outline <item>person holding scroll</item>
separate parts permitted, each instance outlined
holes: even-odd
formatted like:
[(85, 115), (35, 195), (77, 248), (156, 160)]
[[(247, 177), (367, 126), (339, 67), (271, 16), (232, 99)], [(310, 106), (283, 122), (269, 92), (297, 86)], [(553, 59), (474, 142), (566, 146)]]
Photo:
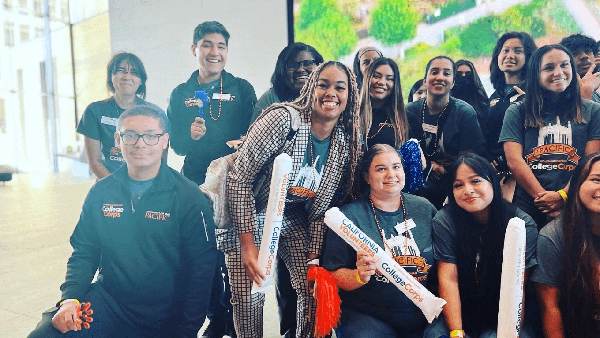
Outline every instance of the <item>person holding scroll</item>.
[[(386, 144), (374, 144), (365, 153), (362, 165), (362, 174), (369, 186), (369, 192), (353, 202), (342, 207), (341, 211), (368, 236), (388, 252), (393, 258), (417, 280), (427, 287), (429, 273), (434, 263), (431, 234), (432, 219), (436, 212), (434, 206), (423, 198), (402, 192), (405, 181), (405, 176), (400, 156), (394, 148)], [(334, 232), (330, 228), (328, 232), (322, 262), (323, 267), (331, 272), (338, 286), (342, 303), (341, 319), (339, 327), (335, 331), (338, 338), (359, 337), (422, 337), (427, 324), (426, 319), (421, 310), (410, 299), (385, 277), (376, 271), (374, 258), (363, 251), (356, 251)]]
[(571, 176), (568, 198), (562, 216), (552, 221), (541, 230), (537, 245), (538, 257), (538, 265), (531, 275), (537, 292), (540, 305), (545, 336), (550, 338), (581, 337), (597, 337), (600, 332), (600, 286), (598, 282), (600, 275), (600, 204), (597, 196), (600, 194), (600, 152), (596, 152), (582, 159)]
[[(437, 338), (443, 335), (451, 337), (491, 338), (496, 336), (498, 318), (503, 255), (506, 229), (510, 218), (517, 217), (525, 221), (526, 235), (525, 262), (525, 284), (530, 268), (537, 264), (535, 249), (537, 237), (537, 227), (531, 217), (502, 198), (499, 180), (492, 165), (483, 157), (473, 154), (468, 154), (458, 158), (448, 169), (451, 179), (447, 187), (449, 191), (449, 203), (437, 213), (433, 221), (433, 246), (438, 267), (439, 285), (439, 296), (448, 301), (443, 310), (445, 322), (438, 322), (426, 338)], [(533, 333), (528, 325), (523, 325), (520, 338), (532, 337)]]
[(361, 144), (358, 125), (358, 93), (355, 76), (349, 68), (338, 62), (326, 62), (313, 71), (297, 99), (289, 103), (274, 104), (259, 116), (250, 129), (227, 180), (228, 198), (234, 228), (218, 235), (218, 248), (225, 252), (226, 262), (230, 275), (234, 321), (238, 337), (243, 338), (263, 337), (263, 322), (262, 309), (265, 298), (264, 293), (251, 293), (252, 283), (262, 284), (265, 277), (259, 268), (258, 258), (269, 194), (269, 184), (261, 183), (270, 181), (274, 157), (285, 151), (292, 158), (293, 164), (287, 185), (285, 205), (277, 255), (282, 258), (290, 272), (292, 285), (298, 295), (296, 337), (311, 337), (314, 330), (314, 301), (308, 292), (307, 273), (309, 266), (318, 265), (325, 235), (324, 213), (340, 199), (348, 198), (356, 187), (353, 180), (361, 155)]

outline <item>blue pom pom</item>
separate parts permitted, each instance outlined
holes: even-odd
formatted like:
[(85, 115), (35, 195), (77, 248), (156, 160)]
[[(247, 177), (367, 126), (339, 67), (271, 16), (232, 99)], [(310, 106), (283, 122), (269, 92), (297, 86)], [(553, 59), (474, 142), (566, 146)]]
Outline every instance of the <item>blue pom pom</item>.
[(403, 163), (406, 179), (404, 191), (410, 193), (415, 193), (422, 187), (423, 183), (421, 153), (417, 142), (410, 140), (405, 142), (398, 151), (401, 155), (403, 159)]

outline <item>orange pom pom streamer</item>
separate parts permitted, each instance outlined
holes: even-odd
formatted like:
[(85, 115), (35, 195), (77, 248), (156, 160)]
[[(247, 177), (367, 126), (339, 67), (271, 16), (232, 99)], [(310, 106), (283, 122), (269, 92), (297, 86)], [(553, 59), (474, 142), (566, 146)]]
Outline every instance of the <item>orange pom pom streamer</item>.
[(321, 267), (311, 267), (308, 271), (308, 283), (315, 282), (314, 291), (314, 296), (316, 300), (315, 337), (320, 338), (325, 337), (331, 333), (333, 328), (337, 326), (339, 322), (341, 313), (340, 309), (341, 301), (338, 292), (337, 284), (328, 271)]

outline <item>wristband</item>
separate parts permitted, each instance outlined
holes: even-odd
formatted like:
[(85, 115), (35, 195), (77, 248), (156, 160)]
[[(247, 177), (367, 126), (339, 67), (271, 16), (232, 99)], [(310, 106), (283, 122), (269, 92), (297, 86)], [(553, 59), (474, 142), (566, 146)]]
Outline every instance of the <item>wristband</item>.
[(456, 337), (463, 338), (465, 337), (465, 333), (464, 330), (454, 330), (450, 332), (450, 337)]
[(364, 282), (360, 279), (360, 276), (358, 272), (358, 268), (355, 273), (356, 277), (356, 279), (359, 283), (363, 285), (368, 284)]
[(560, 194), (560, 195), (565, 202), (567, 199), (567, 195), (565, 191), (561, 189), (561, 190), (556, 191)]
[(59, 303), (59, 307), (61, 307), (65, 301), (69, 300), (73, 300), (76, 304), (80, 304), (79, 300), (77, 299), (66, 299), (64, 300)]
[(318, 260), (320, 259), (317, 258), (309, 260), (307, 264), (310, 265), (315, 265), (319, 266), (320, 261)]

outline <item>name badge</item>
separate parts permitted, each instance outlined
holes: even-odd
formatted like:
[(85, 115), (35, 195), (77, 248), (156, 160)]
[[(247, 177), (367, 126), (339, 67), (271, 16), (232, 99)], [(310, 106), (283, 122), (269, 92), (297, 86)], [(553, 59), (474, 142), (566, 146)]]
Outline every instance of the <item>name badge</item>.
[(102, 124), (111, 125), (116, 127), (118, 119), (116, 118), (111, 118), (106, 116), (102, 116), (101, 118), (101, 122)]
[[(407, 229), (410, 230), (416, 227), (416, 225), (412, 218), (406, 221), (404, 222), (398, 223), (395, 227), (396, 231), (397, 229), (398, 234), (403, 234)], [(405, 222), (406, 222), (406, 226), (405, 223)]]
[(429, 124), (423, 123), (422, 126), (423, 131), (428, 132), (433, 134), (437, 134), (438, 128), (439, 127), (435, 125), (431, 125)]
[(213, 95), (212, 99), (217, 100), (226, 101), (230, 101), (231, 99), (231, 94), (227, 94), (213, 93)]

